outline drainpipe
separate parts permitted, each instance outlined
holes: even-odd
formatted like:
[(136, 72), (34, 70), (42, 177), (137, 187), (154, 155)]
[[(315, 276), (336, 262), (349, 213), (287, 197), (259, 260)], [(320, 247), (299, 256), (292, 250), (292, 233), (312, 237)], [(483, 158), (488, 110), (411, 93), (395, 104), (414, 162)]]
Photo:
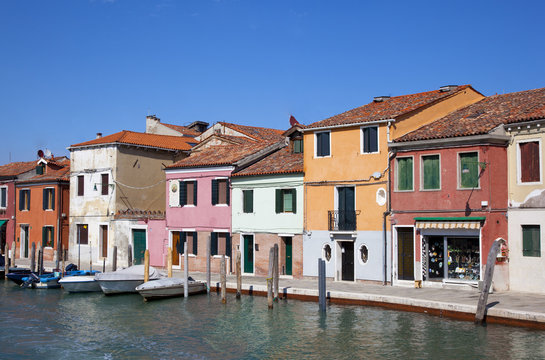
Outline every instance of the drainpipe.
[[(388, 175), (387, 187), (388, 185), (387, 200), (387, 210), (383, 214), (383, 231), (384, 253), (383, 259), (384, 267), (384, 275), (383, 286), (387, 285), (387, 278), (388, 280), (387, 271), (387, 232), (386, 219), (391, 213), (391, 169), (390, 165), (392, 160), (395, 158), (396, 154), (395, 152), (389, 152), (388, 157), (388, 165), (387, 169)], [(393, 268), (391, 271), (390, 285), (393, 286)], [(390, 254), (391, 266), (393, 265), (393, 253)]]

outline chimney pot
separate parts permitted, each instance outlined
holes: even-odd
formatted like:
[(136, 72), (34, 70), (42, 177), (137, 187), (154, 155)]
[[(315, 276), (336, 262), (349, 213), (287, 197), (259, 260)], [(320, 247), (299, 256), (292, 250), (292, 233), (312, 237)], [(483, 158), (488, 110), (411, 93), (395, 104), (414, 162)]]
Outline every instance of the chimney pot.
[(96, 132), (96, 139), (98, 139), (102, 137), (102, 133), (98, 132), (97, 134)]
[(446, 86), (442, 86), (438, 89), (442, 92), (447, 92), (455, 89), (459, 86), (457, 85), (444, 85)]
[(390, 96), (376, 96), (378, 97), (374, 97), (374, 102), (382, 102), (386, 100), (390, 99)]

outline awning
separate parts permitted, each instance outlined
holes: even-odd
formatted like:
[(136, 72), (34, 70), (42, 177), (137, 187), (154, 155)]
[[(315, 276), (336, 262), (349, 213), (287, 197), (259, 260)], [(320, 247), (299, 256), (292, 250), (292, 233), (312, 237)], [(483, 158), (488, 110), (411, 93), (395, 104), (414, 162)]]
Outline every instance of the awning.
[(1, 228), (4, 224), (5, 223), (9, 220), (1, 220), (0, 218), (0, 226)]
[(416, 222), (416, 228), (423, 229), (480, 229), (483, 223), (486, 219), (486, 217), (415, 217), (414, 219)]

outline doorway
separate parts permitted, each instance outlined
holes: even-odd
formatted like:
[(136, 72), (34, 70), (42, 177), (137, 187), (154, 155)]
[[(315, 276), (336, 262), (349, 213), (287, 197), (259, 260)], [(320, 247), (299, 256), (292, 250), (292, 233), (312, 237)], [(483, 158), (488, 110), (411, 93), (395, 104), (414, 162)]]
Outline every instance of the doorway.
[(243, 235), (243, 242), (244, 264), (244, 273), (254, 273), (254, 239), (253, 235)]
[(20, 257), (21, 258), (28, 258), (29, 248), (29, 225), (21, 225), (20, 240), (21, 238)]
[(170, 255), (172, 258), (172, 263), (173, 267), (180, 268), (180, 257), (182, 253), (183, 255), (183, 245), (181, 237), (181, 232), (177, 231), (173, 231), (172, 233), (171, 231), (172, 239), (172, 251)]
[(414, 245), (413, 228), (406, 227), (408, 228), (397, 228), (397, 255), (398, 264), (397, 262), (398, 280), (414, 280)]
[(355, 187), (337, 187), (338, 195), (338, 231), (351, 231), (356, 230), (355, 203)]
[(341, 280), (346, 281), (354, 281), (354, 242), (350, 241), (343, 241), (339, 242), (341, 253)]
[(282, 237), (282, 254), (283, 252), (281, 267), (281, 273), (284, 275), (292, 275), (292, 237)]
[(108, 255), (108, 225), (100, 225), (101, 248), (101, 257), (105, 259)]
[(133, 237), (134, 265), (144, 264), (144, 256), (146, 248), (146, 229), (133, 229), (132, 231)]

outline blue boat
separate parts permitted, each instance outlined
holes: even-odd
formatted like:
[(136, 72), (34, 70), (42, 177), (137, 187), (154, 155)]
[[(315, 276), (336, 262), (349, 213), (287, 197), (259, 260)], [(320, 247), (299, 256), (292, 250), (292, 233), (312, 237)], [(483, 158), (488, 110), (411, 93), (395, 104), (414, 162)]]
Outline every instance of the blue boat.
[[(60, 288), (59, 280), (62, 278), (62, 274), (59, 272), (54, 272), (47, 274), (37, 275), (33, 273), (23, 278), (23, 282), (21, 286), (26, 288), (49, 289)], [(90, 276), (98, 273), (98, 271), (76, 270), (71, 271), (67, 271), (65, 274), (66, 277), (79, 276)]]

